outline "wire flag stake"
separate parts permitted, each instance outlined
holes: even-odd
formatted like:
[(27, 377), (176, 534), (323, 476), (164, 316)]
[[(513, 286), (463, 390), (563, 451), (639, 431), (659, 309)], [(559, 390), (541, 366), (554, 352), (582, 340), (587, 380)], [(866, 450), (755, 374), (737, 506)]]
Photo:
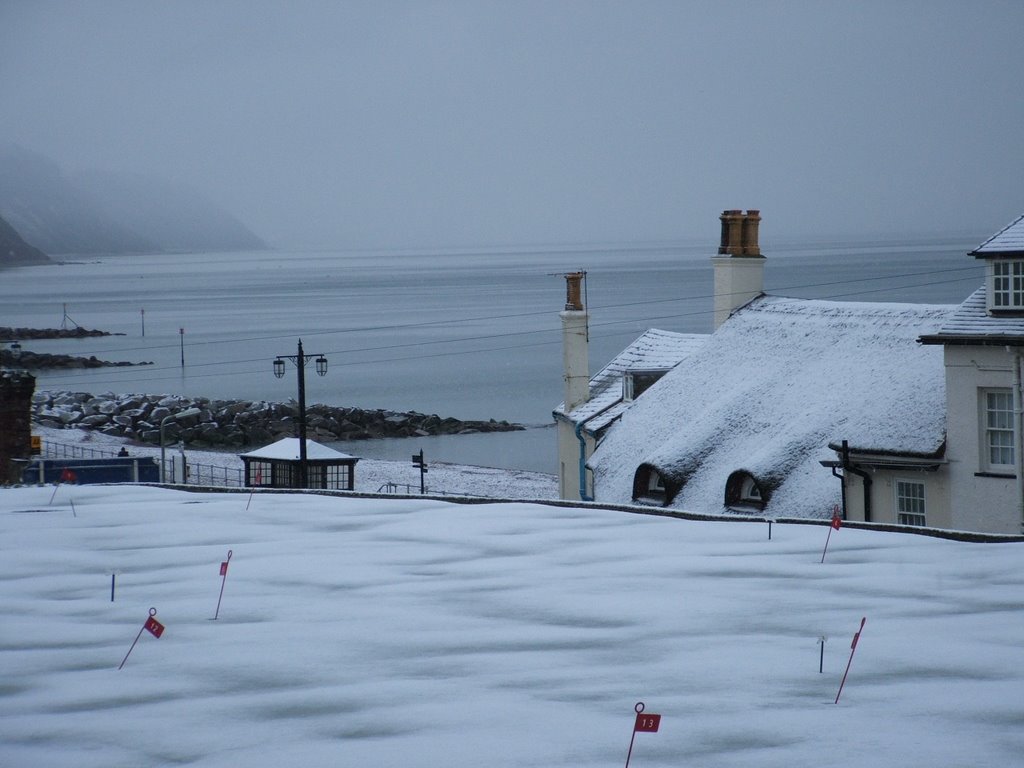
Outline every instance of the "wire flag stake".
[(866, 617), (863, 617), (861, 621), (860, 627), (854, 636), (851, 645), (851, 653), (834, 703), (838, 703), (840, 697), (848, 674), (857, 645), (866, 621)]
[(226, 560), (221, 563), (220, 568), (220, 574), (222, 577), (222, 583), (215, 613), (214, 620), (218, 619), (220, 607), (227, 575), (229, 562), (232, 556), (232, 550), (229, 549)]
[(130, 654), (134, 648), (144, 631), (149, 631), (155, 638), (160, 638), (165, 628), (163, 624), (155, 618), (157, 611), (154, 607), (149, 608), (149, 615), (146, 621), (140, 629), (135, 639), (118, 668), (122, 669)]
[(824, 549), (822, 554), (821, 563), (823, 563), (827, 552), (828, 546), (832, 531), (834, 530), (838, 531), (843, 523), (840, 514), (838, 504), (833, 507), (833, 515), (831, 519), (830, 525)]
[(637, 732), (657, 732), (660, 726), (661, 714), (644, 714), (644, 710), (645, 706), (643, 702), (638, 702), (635, 706), (636, 717), (633, 731), (625, 764), (625, 768), (628, 768), (634, 743), (635, 737)]

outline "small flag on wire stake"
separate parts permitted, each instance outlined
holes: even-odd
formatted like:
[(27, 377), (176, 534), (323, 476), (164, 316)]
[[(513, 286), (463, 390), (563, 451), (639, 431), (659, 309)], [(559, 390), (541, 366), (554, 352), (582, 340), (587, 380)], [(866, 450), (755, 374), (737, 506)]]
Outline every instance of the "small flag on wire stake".
[(233, 552), (229, 549), (226, 560), (221, 562), (220, 569), (220, 574), (222, 577), (222, 583), (215, 613), (213, 620), (217, 620), (219, 616), (219, 611), (226, 581), (226, 577), (228, 572), (228, 568)]
[(833, 512), (827, 537), (821, 560), (822, 564), (824, 562), (827, 551), (830, 538), (833, 530), (838, 531), (841, 527), (842, 521), (838, 505), (834, 505)]
[(62, 471), (59, 479), (55, 485), (54, 490), (48, 503), (52, 505), (52, 503), (57, 491), (62, 483), (74, 483), (78, 480), (75, 474), (70, 468), (65, 467)]
[(255, 473), (253, 485), (253, 489), (251, 490), (250, 495), (248, 499), (246, 507), (247, 512), (250, 506), (255, 488), (262, 485), (262, 475), (261, 468), (258, 467)]
[(860, 627), (854, 636), (851, 645), (851, 653), (834, 703), (837, 704), (841, 695), (852, 661), (855, 652), (866, 621), (866, 617), (862, 617)]
[(157, 609), (150, 607), (148, 618), (140, 629), (135, 639), (118, 668), (122, 669), (130, 654), (141, 637), (144, 630), (147, 631), (155, 637), (160, 638), (164, 631), (165, 627), (160, 621), (156, 619)]
[(635, 706), (636, 718), (625, 765), (625, 768), (628, 768), (634, 743), (636, 733), (641, 732), (657, 732), (660, 726), (661, 714), (656, 714), (644, 713), (645, 706), (643, 702), (638, 702)]

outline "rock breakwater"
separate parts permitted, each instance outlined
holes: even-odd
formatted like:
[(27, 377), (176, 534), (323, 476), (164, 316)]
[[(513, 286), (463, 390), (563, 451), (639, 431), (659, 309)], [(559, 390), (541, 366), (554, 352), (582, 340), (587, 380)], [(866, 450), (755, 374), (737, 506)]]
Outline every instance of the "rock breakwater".
[[(185, 445), (198, 448), (229, 448), (265, 445), (283, 437), (297, 436), (299, 412), (296, 401), (281, 403), (245, 400), (217, 400), (168, 395), (103, 394), (40, 391), (33, 397), (33, 418), (40, 426), (88, 429), (152, 444), (160, 444), (160, 426), (166, 419), (196, 408), (199, 414), (168, 421), (163, 428), (167, 443), (183, 441)], [(468, 421), (418, 413), (338, 407), (317, 404), (307, 407), (307, 438), (322, 442), (522, 430), (523, 426), (503, 421)]]

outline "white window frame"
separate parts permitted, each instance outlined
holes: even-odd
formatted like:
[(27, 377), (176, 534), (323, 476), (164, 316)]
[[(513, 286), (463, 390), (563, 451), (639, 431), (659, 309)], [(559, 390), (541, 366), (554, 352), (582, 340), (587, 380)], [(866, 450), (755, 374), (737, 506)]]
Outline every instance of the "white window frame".
[(918, 527), (925, 527), (927, 503), (926, 485), (922, 480), (896, 478), (893, 485), (894, 493), (894, 506), (897, 524)]
[(1024, 261), (1016, 260), (1000, 260), (990, 261), (989, 278), (988, 309), (997, 311), (1004, 310), (1024, 310)]
[(1012, 388), (987, 388), (979, 390), (980, 417), (979, 421), (981, 442), (980, 447), (981, 451), (980, 462), (982, 471), (1013, 474), (1016, 470), (1015, 457), (1014, 412)]

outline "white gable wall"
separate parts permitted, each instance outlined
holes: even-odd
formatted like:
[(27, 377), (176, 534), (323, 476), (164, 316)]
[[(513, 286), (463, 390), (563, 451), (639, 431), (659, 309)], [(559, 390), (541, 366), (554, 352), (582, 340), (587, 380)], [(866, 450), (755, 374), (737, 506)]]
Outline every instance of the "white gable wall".
[[(897, 481), (908, 481), (925, 484), (925, 506), (926, 526), (936, 528), (953, 528), (950, 509), (949, 472), (945, 466), (936, 471), (893, 470), (885, 469), (868, 470), (871, 480), (871, 522), (882, 524), (899, 524), (896, 496)], [(846, 492), (847, 518), (856, 521), (865, 521), (864, 498), (864, 479), (850, 471), (845, 480)]]
[(1016, 481), (1014, 474), (987, 472), (984, 463), (984, 410), (981, 402), (982, 394), (986, 388), (1013, 388), (1012, 369), (1013, 354), (1004, 347), (991, 347), (947, 345), (944, 352), (947, 398), (947, 457), (949, 461), (951, 521), (951, 528), (996, 533), (1020, 534), (1022, 522), (1018, 519)]

